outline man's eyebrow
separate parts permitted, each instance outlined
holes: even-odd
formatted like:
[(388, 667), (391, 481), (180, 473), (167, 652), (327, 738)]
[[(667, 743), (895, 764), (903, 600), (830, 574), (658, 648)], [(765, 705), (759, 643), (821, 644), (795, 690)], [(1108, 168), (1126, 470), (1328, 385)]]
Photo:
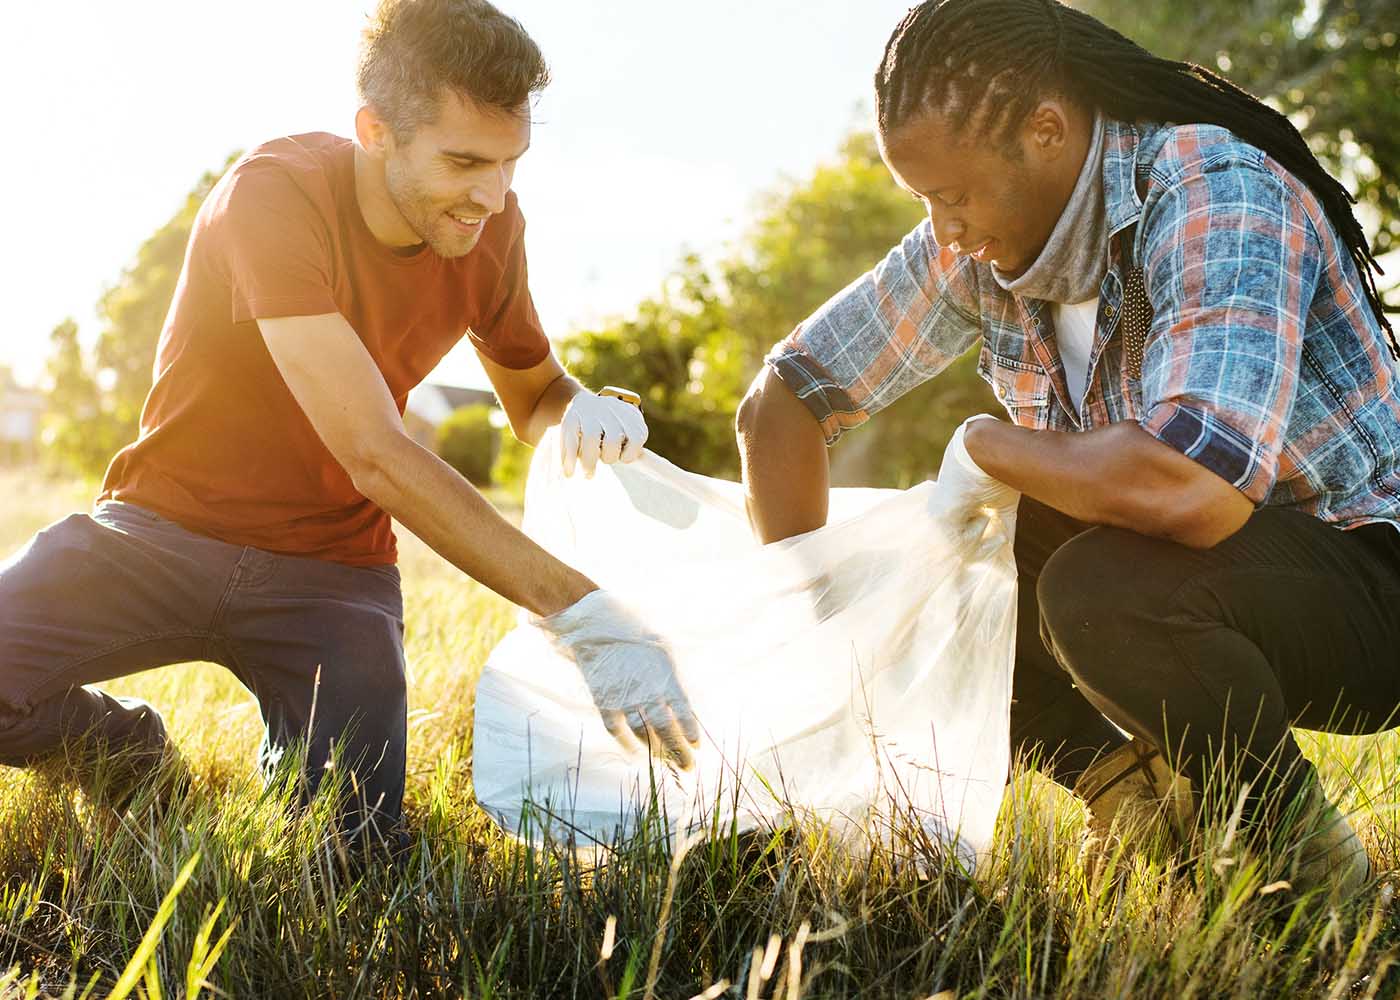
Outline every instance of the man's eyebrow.
[[(494, 162), (494, 157), (481, 153), (465, 150), (442, 150), (440, 155), (452, 159), (479, 162)], [(509, 160), (520, 159), (529, 148), (528, 142), (520, 151), (505, 159)]]

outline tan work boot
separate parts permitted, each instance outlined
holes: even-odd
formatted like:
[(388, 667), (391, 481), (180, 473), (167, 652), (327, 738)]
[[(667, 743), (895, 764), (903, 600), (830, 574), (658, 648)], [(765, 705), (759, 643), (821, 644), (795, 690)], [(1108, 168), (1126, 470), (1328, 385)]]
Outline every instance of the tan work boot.
[(1196, 824), (1198, 801), (1189, 779), (1172, 770), (1158, 750), (1140, 741), (1132, 741), (1097, 759), (1077, 780), (1074, 791), (1088, 806), (1088, 838), (1081, 853), (1090, 872), (1119, 851), (1131, 853), (1153, 845), (1175, 850), (1187, 843)]
[(1372, 877), (1371, 861), (1363, 844), (1346, 816), (1324, 794), (1320, 784), (1315, 778), (1310, 782), (1293, 837), (1298, 841), (1289, 870), (1289, 879), (1295, 892), (1303, 893), (1324, 889), (1333, 900), (1340, 901), (1358, 892)]

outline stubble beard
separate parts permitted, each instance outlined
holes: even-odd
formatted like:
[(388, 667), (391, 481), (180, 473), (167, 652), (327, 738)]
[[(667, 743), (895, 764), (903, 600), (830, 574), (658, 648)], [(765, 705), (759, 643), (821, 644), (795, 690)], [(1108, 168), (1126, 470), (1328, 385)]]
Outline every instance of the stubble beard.
[(476, 246), (483, 223), (475, 236), (444, 233), (446, 227), (445, 210), (436, 206), (432, 198), (408, 171), (391, 161), (387, 166), (385, 175), (387, 191), (395, 207), (418, 239), (437, 255), (449, 260), (464, 256)]

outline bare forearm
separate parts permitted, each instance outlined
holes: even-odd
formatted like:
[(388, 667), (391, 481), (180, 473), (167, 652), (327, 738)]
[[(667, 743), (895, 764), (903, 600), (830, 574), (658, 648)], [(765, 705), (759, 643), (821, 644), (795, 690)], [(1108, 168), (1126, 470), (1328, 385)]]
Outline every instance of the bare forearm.
[(819, 426), (805, 406), (773, 374), (762, 373), (743, 402), (736, 422), (748, 516), (756, 536), (765, 544), (814, 530), (826, 524), (829, 496), (829, 462), (827, 448)]
[(502, 596), (536, 614), (547, 615), (567, 607), (598, 587), (589, 579), (548, 553), (507, 521), (472, 486), (443, 461), (405, 436), (386, 444), (377, 461), (355, 481), (359, 490), (456, 567)]
[(570, 401), (577, 393), (585, 390), (579, 382), (566, 373), (553, 380), (540, 396), (519, 431), (520, 440), (534, 447), (548, 428), (559, 424)]
[(1058, 510), (1089, 523), (1115, 526), (1197, 547), (1209, 547), (1235, 531), (1252, 512), (1252, 504), (1232, 486), (1129, 421), (1088, 432), (1033, 431), (998, 421), (976, 421), (969, 425), (965, 438), (969, 455), (987, 474)]

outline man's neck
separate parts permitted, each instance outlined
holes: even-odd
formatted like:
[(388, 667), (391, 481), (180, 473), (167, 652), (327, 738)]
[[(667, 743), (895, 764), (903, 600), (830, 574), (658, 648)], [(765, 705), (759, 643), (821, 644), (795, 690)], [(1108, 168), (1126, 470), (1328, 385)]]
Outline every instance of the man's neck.
[(404, 250), (420, 246), (423, 242), (404, 219), (391, 198), (385, 181), (383, 164), (369, 156), (357, 143), (354, 148), (354, 175), (357, 206), (368, 229), (375, 239), (394, 250)]
[(1102, 172), (1104, 142), (1103, 125), (1095, 118), (1084, 135), (1082, 152), (1067, 158), (1065, 164), (1078, 163), (1064, 194), (1064, 207), (1046, 244), (1032, 263), (1018, 275), (1008, 275), (993, 268), (993, 276), (1002, 288), (1015, 294), (1057, 303), (1077, 303), (1097, 296), (1100, 283), (1107, 268), (1107, 233), (1105, 229)]

